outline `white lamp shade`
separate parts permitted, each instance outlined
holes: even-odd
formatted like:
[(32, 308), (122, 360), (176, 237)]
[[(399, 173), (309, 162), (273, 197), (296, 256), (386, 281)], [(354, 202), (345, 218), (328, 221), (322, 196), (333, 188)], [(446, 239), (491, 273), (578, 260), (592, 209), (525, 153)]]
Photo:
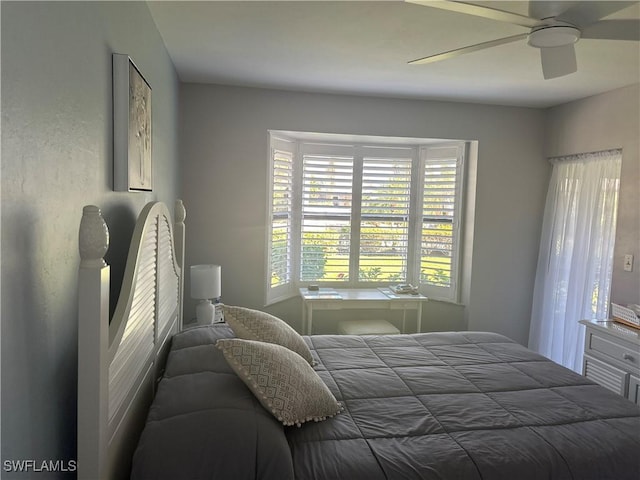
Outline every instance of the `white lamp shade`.
[(191, 297), (195, 299), (215, 299), (221, 296), (221, 265), (194, 265), (190, 267), (191, 279)]

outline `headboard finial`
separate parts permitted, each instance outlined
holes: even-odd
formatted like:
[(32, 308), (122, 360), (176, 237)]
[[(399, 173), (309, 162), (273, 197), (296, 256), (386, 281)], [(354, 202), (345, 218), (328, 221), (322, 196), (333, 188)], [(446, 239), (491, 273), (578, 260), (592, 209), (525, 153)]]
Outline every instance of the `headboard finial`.
[(175, 223), (184, 223), (186, 216), (186, 210), (184, 206), (183, 202), (180, 198), (175, 201)]
[(109, 246), (109, 232), (100, 210), (97, 206), (92, 205), (88, 205), (83, 208), (83, 215), (80, 223), (79, 236), (79, 249), (81, 260), (80, 267), (102, 267), (107, 265), (103, 258)]

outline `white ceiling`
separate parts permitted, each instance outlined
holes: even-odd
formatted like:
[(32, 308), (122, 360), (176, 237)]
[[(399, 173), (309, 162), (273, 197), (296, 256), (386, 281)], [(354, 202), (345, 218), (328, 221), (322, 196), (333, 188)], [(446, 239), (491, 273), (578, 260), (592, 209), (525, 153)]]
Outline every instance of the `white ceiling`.
[[(526, 32), (526, 28), (478, 17), (398, 1), (256, 1), (148, 1), (149, 8), (176, 68), (181, 81), (363, 95), (446, 100), (519, 106), (548, 107), (640, 82), (640, 42), (580, 39), (576, 45), (578, 73), (550, 80), (543, 80), (538, 50), (528, 46), (525, 40), (426, 65), (406, 65), (410, 60), (473, 44)], [(502, 1), (498, 2), (473, 2), (526, 15), (528, 10), (527, 1)], [(635, 3), (607, 18), (640, 18), (640, 6)]]

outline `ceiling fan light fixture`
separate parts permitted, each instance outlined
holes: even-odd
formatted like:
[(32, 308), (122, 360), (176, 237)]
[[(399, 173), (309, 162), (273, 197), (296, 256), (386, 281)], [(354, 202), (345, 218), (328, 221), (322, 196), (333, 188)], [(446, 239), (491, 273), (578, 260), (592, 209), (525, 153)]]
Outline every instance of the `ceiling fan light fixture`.
[(533, 47), (540, 48), (560, 47), (576, 43), (580, 37), (580, 31), (578, 28), (571, 26), (559, 26), (547, 26), (532, 30), (528, 37), (528, 44)]

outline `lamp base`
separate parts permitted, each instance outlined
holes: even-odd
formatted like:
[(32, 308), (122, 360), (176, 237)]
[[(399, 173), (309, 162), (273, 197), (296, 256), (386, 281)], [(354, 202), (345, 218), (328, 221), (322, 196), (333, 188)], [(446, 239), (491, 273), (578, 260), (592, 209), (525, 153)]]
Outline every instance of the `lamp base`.
[(196, 317), (198, 325), (207, 325), (213, 323), (214, 318), (215, 314), (215, 308), (209, 299), (203, 299), (205, 300), (200, 300), (196, 306)]

